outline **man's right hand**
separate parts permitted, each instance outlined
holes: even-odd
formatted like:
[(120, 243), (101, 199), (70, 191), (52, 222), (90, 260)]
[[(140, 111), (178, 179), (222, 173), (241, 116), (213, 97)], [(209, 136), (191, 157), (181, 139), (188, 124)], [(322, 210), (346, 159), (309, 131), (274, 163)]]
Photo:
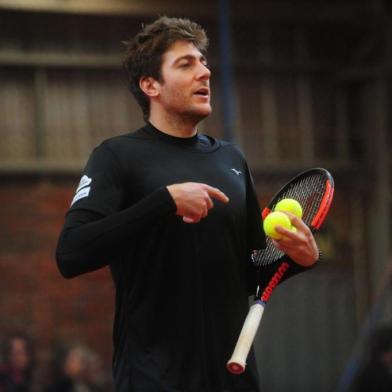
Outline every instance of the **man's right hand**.
[(218, 189), (202, 183), (188, 182), (187, 183), (175, 184), (167, 186), (167, 188), (173, 199), (177, 207), (177, 215), (182, 216), (185, 223), (196, 223), (208, 215), (208, 211), (213, 207), (213, 199), (226, 203), (230, 200), (223, 192)]

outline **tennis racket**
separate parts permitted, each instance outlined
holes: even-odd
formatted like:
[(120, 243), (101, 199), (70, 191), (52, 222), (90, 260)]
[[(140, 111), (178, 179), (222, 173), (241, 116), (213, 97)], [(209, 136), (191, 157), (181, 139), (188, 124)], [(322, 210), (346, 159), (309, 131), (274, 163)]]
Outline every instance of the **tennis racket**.
[[(307, 269), (295, 263), (273, 245), (271, 239), (267, 236), (265, 249), (254, 251), (252, 255), (252, 260), (259, 273), (258, 285), (254, 303), (250, 308), (231, 358), (227, 364), (227, 369), (234, 374), (242, 374), (245, 370), (247, 357), (252, 345), (262, 317), (266, 304), (275, 288), (283, 281), (297, 273)], [(313, 233), (317, 231), (325, 220), (333, 198), (334, 188), (334, 182), (332, 176), (327, 170), (320, 168), (313, 168), (298, 175), (281, 188), (262, 212), (262, 220), (266, 217), (280, 200), (290, 198), (297, 200), (301, 205), (303, 209), (302, 219), (308, 226)]]

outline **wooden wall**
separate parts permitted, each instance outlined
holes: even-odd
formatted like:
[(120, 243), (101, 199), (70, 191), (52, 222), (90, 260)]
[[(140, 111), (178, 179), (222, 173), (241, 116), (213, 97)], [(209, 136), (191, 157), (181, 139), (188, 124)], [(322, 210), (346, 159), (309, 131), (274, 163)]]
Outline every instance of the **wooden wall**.
[[(390, 249), (391, 191), (390, 163), (391, 141), (388, 111), (390, 92), (388, 76), (374, 67), (383, 62), (385, 49), (376, 43), (379, 36), (374, 23), (347, 23), (347, 18), (333, 20), (327, 17), (319, 23), (312, 23), (310, 18), (287, 17), (284, 22), (270, 22), (254, 14), (249, 19), (233, 18), (232, 34), (235, 117), (235, 139), (244, 151), (252, 168), (262, 204), (292, 175), (307, 167), (325, 166), (336, 178), (336, 194), (330, 218), (317, 239), (325, 255), (325, 262), (307, 277), (296, 278), (292, 283), (293, 293), (283, 287), (266, 314), (263, 337), (259, 339), (257, 349), (259, 360), (269, 364), (262, 373), (277, 390), (284, 390), (285, 380), (291, 380), (292, 390), (331, 390), (337, 381), (355, 340), (356, 328), (364, 318), (388, 259)], [(80, 338), (97, 350), (109, 367), (111, 339), (108, 324), (113, 299), (109, 276), (103, 271), (74, 283), (60, 282), (53, 263), (53, 250), (62, 219), (82, 168), (92, 148), (105, 138), (132, 130), (143, 123), (140, 110), (127, 91), (120, 65), (122, 41), (139, 29), (141, 23), (153, 20), (153, 16), (81, 15), (69, 13), (44, 13), (2, 10), (0, 15), (0, 179), (2, 230), (3, 240), (0, 252), (0, 267), (6, 284), (0, 284), (0, 314), (11, 314), (0, 323), (0, 335), (25, 326), (41, 345), (41, 357), (44, 362), (55, 338)], [(210, 58), (213, 74), (212, 79), (214, 112), (201, 126), (202, 131), (218, 137), (223, 137), (218, 25), (216, 18), (200, 16), (196, 19), (205, 26), (211, 38)], [(93, 287), (98, 283), (103, 291), (98, 299), (105, 311), (94, 309), (94, 299), (83, 287)], [(38, 250), (26, 246), (26, 239), (35, 237), (38, 232), (47, 233)], [(276, 327), (286, 339), (276, 344), (264, 337), (274, 334)], [(24, 305), (35, 308), (38, 300), (43, 308), (37, 317), (27, 312)], [(67, 310), (68, 318), (58, 317), (56, 302)], [(28, 291), (19, 280), (30, 281)], [(98, 327), (97, 311), (101, 315), (103, 324)], [(85, 321), (90, 318), (97, 321), (95, 326)], [(45, 279), (37, 280), (37, 270)], [(281, 368), (274, 376), (271, 370)], [(281, 360), (287, 358), (283, 369)], [(324, 386), (317, 385), (321, 378)]]

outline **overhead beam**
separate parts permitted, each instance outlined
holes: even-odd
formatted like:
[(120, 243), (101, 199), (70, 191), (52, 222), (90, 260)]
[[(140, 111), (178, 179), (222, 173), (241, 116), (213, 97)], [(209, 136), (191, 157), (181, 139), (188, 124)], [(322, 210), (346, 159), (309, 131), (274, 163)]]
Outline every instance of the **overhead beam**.
[(9, 51), (5, 50), (0, 50), (0, 66), (20, 66), (54, 68), (89, 68), (118, 69), (121, 65), (121, 59), (120, 55), (110, 54), (86, 54), (80, 53), (76, 54), (72, 53), (52, 53), (45, 51), (25, 52), (13, 50)]
[[(148, 1), (142, 0), (58, 0), (0, 0), (0, 10), (79, 14), (129, 16), (170, 15), (203, 17), (209, 19), (216, 19), (218, 10), (216, 2), (205, 0), (200, 0), (196, 2), (190, 2), (170, 0), (152, 0)], [(262, 2), (255, 0), (244, 0), (240, 2), (232, 2), (232, 13), (235, 20), (258, 20), (264, 23), (297, 22), (315, 24), (322, 22), (327, 23), (342, 23), (363, 24), (374, 23), (374, 19), (380, 16), (378, 8), (371, 4), (356, 4), (341, 2), (335, 4), (306, 2), (302, 3), (282, 2), (277, 3), (272, 1)]]
[(335, 73), (336, 80), (343, 83), (346, 82), (367, 81), (379, 78), (380, 77), (391, 78), (392, 72), (391, 64), (386, 61), (382, 64), (367, 66), (356, 66), (346, 67), (340, 70)]
[(381, 13), (371, 5), (367, 4), (356, 4), (342, 1), (331, 5), (327, 0), (324, 3), (304, 1), (303, 3), (299, 2), (276, 2), (272, 1), (266, 2), (262, 2), (255, 0), (244, 0), (240, 2), (233, 2), (234, 15), (240, 16), (244, 16), (253, 20), (259, 20), (266, 24), (279, 22), (316, 24), (322, 23), (335, 24), (343, 24), (348, 23), (356, 25), (373, 24), (375, 19), (377, 21)]
[(113, 0), (109, 1), (105, 0), (40, 0), (0, 0), (0, 9), (6, 10), (36, 12), (64, 13), (75, 14), (107, 15), (120, 16), (135, 15), (133, 16), (148, 15), (173, 14), (184, 15), (188, 13), (194, 15), (206, 15), (217, 12), (214, 2), (206, 2), (201, 1), (195, 2), (180, 2), (171, 0), (167, 1), (151, 0), (147, 1), (139, 0)]

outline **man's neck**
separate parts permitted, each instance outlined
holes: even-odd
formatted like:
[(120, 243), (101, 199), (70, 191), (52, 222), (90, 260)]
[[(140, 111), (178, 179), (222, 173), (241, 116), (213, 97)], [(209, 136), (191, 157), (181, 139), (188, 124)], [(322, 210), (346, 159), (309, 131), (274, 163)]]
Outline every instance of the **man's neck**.
[(155, 116), (151, 114), (148, 121), (156, 128), (161, 131), (169, 135), (178, 137), (187, 138), (194, 136), (197, 132), (197, 123), (194, 119), (176, 118), (165, 116)]

